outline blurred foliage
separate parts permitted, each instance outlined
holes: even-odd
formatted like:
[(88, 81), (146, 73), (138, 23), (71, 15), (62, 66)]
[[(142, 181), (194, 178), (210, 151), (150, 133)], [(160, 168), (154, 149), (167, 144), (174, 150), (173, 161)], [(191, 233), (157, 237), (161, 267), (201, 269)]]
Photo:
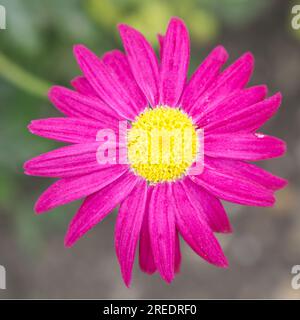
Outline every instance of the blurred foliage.
[(193, 40), (202, 43), (206, 43), (213, 40), (218, 36), (222, 22), (234, 27), (244, 25), (250, 22), (262, 11), (269, 7), (273, 1), (249, 0), (184, 0), (163, 1), (155, 0), (146, 0), (142, 1), (138, 0), (86, 0), (86, 6), (87, 10), (95, 21), (104, 28), (111, 29), (119, 22), (127, 23), (133, 26), (145, 34), (148, 39), (154, 43), (156, 38), (156, 34), (164, 30), (170, 17), (174, 15), (179, 16), (185, 20), (189, 27)]
[[(0, 93), (1, 97), (0, 138), (1, 147), (0, 160), (0, 214), (14, 221), (15, 231), (21, 243), (31, 249), (35, 249), (45, 232), (59, 226), (64, 229), (70, 216), (62, 213), (66, 212), (73, 213), (76, 205), (70, 209), (62, 208), (55, 210), (55, 215), (46, 215), (39, 219), (33, 215), (33, 204), (38, 195), (49, 182), (45, 179), (31, 178), (23, 175), (22, 164), (26, 159), (59, 146), (58, 143), (30, 135), (25, 128), (31, 119), (59, 115), (45, 98), (50, 83), (68, 85), (70, 79), (80, 72), (72, 56), (72, 44), (82, 42), (100, 55), (105, 51), (121, 46), (115, 25), (120, 22), (127, 23), (137, 28), (147, 36), (152, 43), (156, 45), (156, 34), (165, 32), (166, 25), (171, 16), (175, 15), (184, 19), (190, 30), (194, 48), (202, 47), (217, 41), (224, 28), (242, 27), (254, 21), (274, 1), (248, 0), (178, 0), (170, 1), (148, 0), (43, 0), (2, 0), (1, 4), (7, 8), (7, 30), (0, 30)], [(194, 58), (193, 64), (199, 61)]]

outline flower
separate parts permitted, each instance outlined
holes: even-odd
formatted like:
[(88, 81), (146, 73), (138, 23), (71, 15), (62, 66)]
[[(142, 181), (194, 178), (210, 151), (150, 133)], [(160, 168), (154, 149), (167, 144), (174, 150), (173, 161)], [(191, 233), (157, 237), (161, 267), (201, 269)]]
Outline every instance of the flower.
[[(81, 198), (86, 197), (70, 224), (64, 243), (68, 248), (109, 214), (120, 203), (115, 234), (115, 246), (123, 278), (128, 287), (131, 281), (135, 252), (139, 241), (139, 263), (142, 270), (150, 274), (158, 271), (165, 281), (171, 282), (179, 268), (181, 260), (179, 234), (194, 251), (208, 262), (219, 267), (226, 267), (228, 263), (214, 233), (230, 233), (232, 229), (220, 199), (248, 206), (272, 206), (275, 200), (274, 192), (286, 185), (286, 181), (248, 162), (277, 157), (285, 153), (285, 143), (279, 139), (256, 132), (277, 110), (281, 102), (280, 92), (266, 99), (267, 89), (262, 85), (245, 88), (252, 73), (254, 61), (251, 53), (246, 53), (222, 72), (221, 68), (228, 58), (226, 50), (221, 46), (216, 47), (200, 65), (191, 78), (187, 80), (190, 51), (188, 30), (179, 18), (171, 18), (165, 36), (160, 36), (160, 64), (152, 47), (138, 31), (124, 24), (118, 26), (125, 50), (125, 54), (117, 50), (112, 51), (99, 58), (82, 45), (75, 45), (74, 53), (83, 74), (72, 81), (75, 91), (57, 86), (51, 88), (49, 95), (51, 101), (66, 117), (35, 120), (30, 123), (29, 129), (33, 134), (72, 144), (41, 155), (25, 163), (25, 173), (29, 175), (60, 178), (42, 194), (35, 206), (36, 213), (41, 213)], [(111, 142), (100, 137), (105, 128), (117, 134), (112, 141), (117, 141), (117, 151), (125, 150), (128, 156), (128, 163), (122, 163)], [(171, 135), (168, 158), (159, 135), (161, 130)], [(120, 123), (126, 121), (126, 140), (122, 141), (118, 130)], [(102, 146), (107, 147), (105, 159), (112, 160), (101, 164)], [(194, 170), (200, 154), (204, 167), (200, 170)], [(183, 132), (189, 132), (188, 139), (181, 139)], [(149, 151), (153, 151), (156, 161), (149, 157)], [(159, 138), (155, 146), (153, 138)]]

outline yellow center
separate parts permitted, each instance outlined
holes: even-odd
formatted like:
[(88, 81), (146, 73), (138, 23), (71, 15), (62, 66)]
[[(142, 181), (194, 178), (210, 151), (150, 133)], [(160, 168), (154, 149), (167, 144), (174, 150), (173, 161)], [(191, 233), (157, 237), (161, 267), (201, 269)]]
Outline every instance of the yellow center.
[(185, 175), (190, 167), (196, 159), (198, 147), (198, 141), (196, 127), (190, 118), (178, 108), (171, 108), (167, 106), (160, 106), (153, 109), (148, 108), (136, 118), (128, 132), (127, 140), (128, 154), (128, 159), (132, 169), (137, 175), (141, 176), (151, 183), (155, 183), (167, 181), (173, 181), (178, 179)]

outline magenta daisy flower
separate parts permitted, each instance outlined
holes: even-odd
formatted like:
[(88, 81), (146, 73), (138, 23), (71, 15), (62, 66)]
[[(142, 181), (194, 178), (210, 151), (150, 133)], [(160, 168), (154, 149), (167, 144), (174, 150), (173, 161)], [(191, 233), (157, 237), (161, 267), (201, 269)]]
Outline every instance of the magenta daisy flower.
[[(274, 192), (286, 185), (286, 181), (248, 162), (278, 157), (285, 153), (285, 143), (277, 138), (255, 132), (277, 111), (281, 101), (280, 92), (266, 99), (267, 90), (264, 85), (246, 87), (253, 69), (253, 56), (248, 52), (225, 69), (221, 70), (228, 57), (226, 50), (221, 46), (216, 47), (201, 64), (188, 81), (187, 76), (190, 54), (189, 34), (184, 24), (179, 18), (171, 18), (165, 36), (159, 36), (160, 48), (160, 62), (149, 42), (138, 31), (124, 24), (118, 26), (126, 53), (114, 50), (99, 58), (82, 45), (75, 46), (74, 53), (83, 74), (72, 81), (75, 91), (57, 86), (51, 89), (49, 95), (51, 101), (65, 117), (35, 120), (30, 123), (29, 129), (33, 134), (71, 144), (33, 158), (25, 164), (25, 172), (29, 175), (58, 178), (40, 197), (35, 206), (37, 214), (85, 197), (84, 201), (71, 222), (65, 240), (65, 246), (70, 247), (119, 205), (115, 235), (116, 252), (126, 286), (130, 284), (136, 248), (139, 242), (139, 263), (142, 270), (151, 274), (157, 271), (165, 281), (171, 282), (181, 263), (180, 235), (196, 253), (208, 262), (225, 268), (228, 264), (214, 232), (231, 232), (231, 227), (220, 199), (248, 206), (272, 206), (275, 200)], [(174, 134), (169, 141), (169, 154), (166, 150), (160, 135), (161, 130)], [(124, 140), (120, 132), (120, 123), (125, 123), (126, 127)], [(120, 161), (125, 150), (127, 162)], [(183, 133), (189, 132), (187, 139), (182, 139)], [(203, 167), (196, 169), (200, 158)], [(156, 146), (153, 139), (158, 137)], [(101, 162), (99, 155), (106, 160)], [(102, 132), (107, 134), (104, 140)]]

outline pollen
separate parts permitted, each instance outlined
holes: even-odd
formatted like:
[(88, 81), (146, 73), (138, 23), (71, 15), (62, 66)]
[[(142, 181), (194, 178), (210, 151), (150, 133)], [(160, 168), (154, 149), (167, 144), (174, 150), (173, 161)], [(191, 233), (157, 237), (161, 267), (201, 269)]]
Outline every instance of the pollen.
[(178, 108), (173, 108), (166, 106), (159, 106), (153, 109), (147, 108), (137, 117), (128, 131), (127, 138), (127, 150), (128, 160), (131, 167), (135, 174), (144, 178), (151, 184), (178, 180), (187, 174), (188, 170), (195, 161), (197, 157), (198, 144), (197, 129), (192, 120), (188, 115)]

